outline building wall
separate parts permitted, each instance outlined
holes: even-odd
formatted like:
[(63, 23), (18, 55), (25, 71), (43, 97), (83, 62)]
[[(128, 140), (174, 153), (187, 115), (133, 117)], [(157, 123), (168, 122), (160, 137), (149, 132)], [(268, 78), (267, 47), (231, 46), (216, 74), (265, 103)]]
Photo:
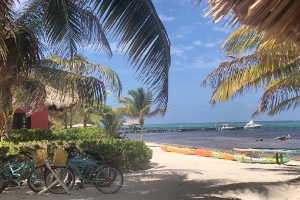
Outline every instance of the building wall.
[[(48, 107), (45, 107), (44, 109), (31, 115), (31, 129), (48, 129)], [(18, 109), (17, 108), (16, 113), (26, 113), (26, 110)]]

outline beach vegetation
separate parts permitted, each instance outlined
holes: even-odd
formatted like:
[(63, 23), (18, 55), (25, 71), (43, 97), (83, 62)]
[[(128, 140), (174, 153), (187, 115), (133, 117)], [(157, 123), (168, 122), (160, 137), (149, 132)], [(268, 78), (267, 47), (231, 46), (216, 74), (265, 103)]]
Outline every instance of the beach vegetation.
[(102, 107), (99, 113), (100, 115), (100, 120), (99, 120), (104, 127), (106, 133), (109, 138), (115, 138), (118, 134), (120, 128), (125, 121), (125, 118), (123, 117), (124, 109), (122, 108), (113, 108), (107, 105), (106, 105)]
[(153, 99), (153, 95), (151, 91), (147, 90), (146, 92), (142, 87), (138, 88), (136, 89), (138, 90), (129, 90), (128, 93), (129, 96), (123, 96), (120, 101), (120, 102), (124, 104), (124, 115), (130, 117), (130, 118), (139, 119), (139, 125), (141, 126), (140, 135), (140, 140), (143, 140), (143, 132), (145, 120), (147, 118), (157, 116), (162, 114), (160, 113), (165, 111), (159, 109), (151, 110), (152, 103)]
[[(53, 149), (62, 148), (69, 146), (77, 146), (83, 154), (83, 150), (92, 150), (97, 151), (117, 167), (125, 171), (131, 171), (144, 169), (148, 167), (150, 163), (150, 159), (152, 158), (152, 150), (142, 141), (130, 140), (124, 139), (108, 138), (104, 128), (74, 128), (70, 129), (65, 129), (60, 131), (42, 130), (21, 129), (13, 130), (12, 139), (11, 143), (6, 141), (0, 142), (0, 158), (10, 154), (16, 154), (20, 151), (25, 150), (34, 153), (36, 149), (47, 148), (50, 156)], [(35, 137), (35, 141), (31, 139)]]
[(282, 111), (290, 109), (294, 109), (300, 105), (299, 90), (299, 77), (300, 51), (299, 47), (291, 43), (277, 43), (275, 39), (263, 40), (264, 35), (251, 28), (246, 26), (242, 26), (232, 33), (221, 48), (229, 60), (223, 62), (212, 72), (205, 78), (201, 84), (203, 86), (209, 86), (214, 89), (213, 94), (209, 103), (223, 102), (236, 97), (242, 95), (246, 92), (254, 92), (260, 90), (265, 90), (261, 99), (261, 103), (258, 109), (253, 113), (253, 117), (266, 112), (271, 116)]

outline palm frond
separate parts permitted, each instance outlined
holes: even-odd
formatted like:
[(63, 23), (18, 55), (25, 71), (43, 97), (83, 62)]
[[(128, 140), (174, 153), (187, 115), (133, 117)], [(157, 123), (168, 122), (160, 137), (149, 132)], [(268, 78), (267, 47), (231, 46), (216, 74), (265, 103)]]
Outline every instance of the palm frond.
[(0, 19), (1, 23), (0, 40), (0, 60), (2, 60), (2, 62), (5, 62), (8, 51), (4, 39), (5, 38), (9, 35), (11, 35), (11, 37), (14, 37), (14, 30), (15, 26), (14, 21), (14, 16), (15, 14), (13, 10), (14, 2), (13, 0), (1, 0), (0, 3)]
[(222, 46), (221, 49), (225, 51), (226, 55), (239, 55), (246, 52), (252, 52), (257, 49), (257, 47), (261, 44), (262, 40), (262, 36), (259, 34), (254, 31), (256, 30), (251, 29), (247, 26), (242, 26), (233, 32), (226, 40)]
[(145, 84), (150, 86), (149, 88), (157, 95), (154, 101), (159, 109), (166, 110), (168, 99), (168, 73), (171, 62), (170, 55), (170, 42), (168, 38), (167, 33), (161, 21), (156, 13), (155, 8), (150, 0), (97, 0), (95, 4), (95, 10), (103, 19), (104, 26), (107, 30), (112, 32), (112, 37), (115, 38), (120, 37), (119, 48), (125, 51), (128, 56), (129, 60), (134, 66), (135, 70), (139, 73), (137, 78)]
[(300, 105), (299, 97), (300, 91), (300, 73), (299, 71), (290, 76), (279, 79), (277, 79), (269, 84), (266, 88), (266, 90), (262, 97), (261, 104), (260, 106), (252, 116), (256, 116), (266, 112), (270, 115), (274, 115), (283, 111), (291, 109), (291, 108), (294, 109)]
[(75, 59), (77, 60), (70, 60), (62, 59), (58, 57), (53, 57), (47, 60), (44, 60), (44, 66), (47, 66), (51, 68), (54, 68), (62, 70), (73, 73), (80, 75), (78, 76), (94, 77), (97, 79), (102, 81), (105, 86), (106, 89), (108, 89), (114, 93), (116, 98), (119, 100), (122, 89), (122, 85), (120, 80), (116, 72), (109, 68), (105, 66), (99, 64), (95, 64), (84, 60)]

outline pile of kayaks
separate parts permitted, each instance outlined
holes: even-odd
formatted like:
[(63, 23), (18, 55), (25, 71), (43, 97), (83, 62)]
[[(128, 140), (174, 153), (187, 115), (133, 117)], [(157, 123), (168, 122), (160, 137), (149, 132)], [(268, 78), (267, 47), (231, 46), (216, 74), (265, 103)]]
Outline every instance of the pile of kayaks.
[[(277, 162), (275, 157), (251, 157), (245, 153), (238, 152), (234, 154), (233, 154), (226, 152), (212, 151), (207, 149), (199, 148), (188, 148), (171, 146), (167, 146), (161, 145), (163, 146), (160, 146), (163, 151), (167, 152), (171, 152), (180, 153), (186, 155), (194, 155), (206, 157), (210, 157), (220, 159), (243, 162), (244, 163), (248, 163), (253, 162), (251, 163), (271, 164), (276, 164)], [(289, 157), (283, 157), (282, 159), (282, 163), (286, 163), (290, 161), (292, 159)]]

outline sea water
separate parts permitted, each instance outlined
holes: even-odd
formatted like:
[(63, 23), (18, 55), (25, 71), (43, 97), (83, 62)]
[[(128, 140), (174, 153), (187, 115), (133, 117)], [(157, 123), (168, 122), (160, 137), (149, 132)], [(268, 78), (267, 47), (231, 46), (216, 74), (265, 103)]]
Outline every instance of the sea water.
[[(161, 133), (144, 133), (144, 141), (162, 144), (198, 148), (208, 148), (212, 150), (219, 150), (230, 151), (234, 148), (273, 148), (277, 149), (281, 148), (292, 149), (300, 149), (300, 121), (258, 121), (254, 123), (262, 124), (262, 127), (258, 129), (248, 129), (226, 130), (199, 131), (181, 132), (173, 132), (169, 131)], [(161, 128), (165, 128), (168, 130), (179, 128), (210, 127), (215, 127), (218, 129), (223, 124), (228, 124), (231, 126), (245, 126), (246, 122), (224, 122), (220, 123), (204, 123), (182, 124), (157, 124), (145, 125), (145, 129)], [(129, 134), (127, 135), (130, 139), (139, 140), (141, 134)], [(283, 140), (273, 139), (287, 134), (291, 135), (291, 139)]]

